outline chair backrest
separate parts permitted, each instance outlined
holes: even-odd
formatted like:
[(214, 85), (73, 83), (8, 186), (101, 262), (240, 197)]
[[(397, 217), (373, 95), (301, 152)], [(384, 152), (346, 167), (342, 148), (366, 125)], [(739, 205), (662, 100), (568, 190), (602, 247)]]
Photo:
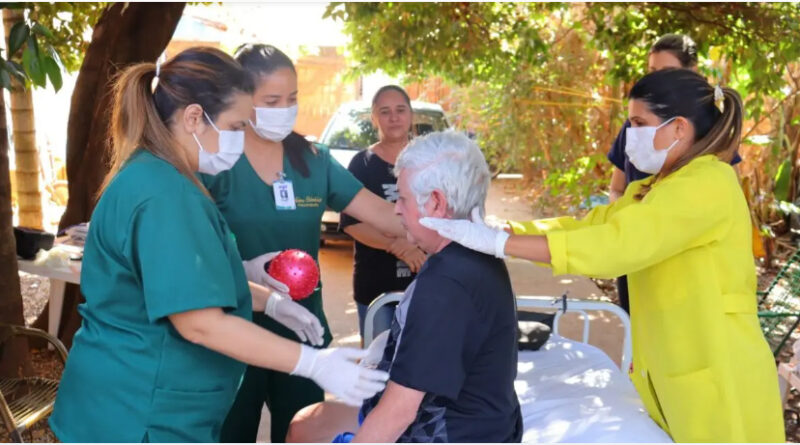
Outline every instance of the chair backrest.
[(16, 426), (13, 415), (7, 402), (2, 392), (2, 388), (0, 386), (0, 419), (6, 427), (6, 431), (12, 436), (16, 431)]
[[(14, 442), (22, 442), (21, 433), (32, 423), (48, 415), (52, 407), (58, 387), (58, 382), (53, 380), (35, 377), (22, 377), (18, 378), (0, 378), (0, 417)], [(41, 330), (22, 326), (0, 323), (0, 348), (11, 338), (17, 336), (35, 337), (44, 339), (54, 346), (63, 365), (66, 361), (67, 351), (63, 344), (56, 338)], [(21, 384), (25, 387), (29, 384), (33, 385), (30, 393), (26, 392), (21, 398), (17, 398), (16, 392)], [(5, 397), (15, 397), (10, 401)]]
[(375, 322), (375, 315), (381, 308), (388, 307), (396, 307), (397, 304), (403, 296), (403, 292), (387, 292), (378, 297), (370, 304), (365, 318), (364, 327), (364, 335), (363, 342), (366, 349), (376, 336), (385, 330), (389, 329), (392, 326), (381, 326)]

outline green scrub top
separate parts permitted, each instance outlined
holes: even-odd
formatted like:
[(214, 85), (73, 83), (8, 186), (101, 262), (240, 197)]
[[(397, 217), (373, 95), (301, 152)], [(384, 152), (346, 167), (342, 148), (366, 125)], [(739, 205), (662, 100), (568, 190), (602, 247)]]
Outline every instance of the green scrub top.
[[(340, 213), (364, 186), (351, 173), (334, 159), (326, 147), (317, 147), (317, 154), (305, 149), (304, 158), (310, 170), (309, 178), (305, 178), (291, 166), (288, 156), (284, 155), (283, 168), (285, 179), (291, 181), (294, 192), (296, 210), (277, 210), (272, 186), (265, 183), (258, 175), (244, 154), (232, 169), (214, 176), (200, 175), (202, 181), (211, 193), (234, 234), (243, 259), (248, 260), (268, 252), (279, 251), (295, 248), (305, 251), (318, 261), (322, 214), (327, 206)], [(311, 296), (298, 302), (317, 316), (325, 329), (325, 345), (329, 344), (332, 338), (322, 305), (321, 284)], [(255, 321), (275, 333), (289, 339), (300, 341), (293, 331), (267, 317), (254, 317)]]
[(138, 150), (105, 190), (93, 214), (84, 253), (80, 287), (87, 301), (78, 307), (83, 320), (66, 363), (50, 424), (61, 442), (217, 442), (223, 421), (237, 393), (245, 367), (242, 363), (184, 339), (167, 319), (168, 315), (204, 308), (218, 307), (230, 314), (251, 320), (252, 299), (233, 235), (211, 199), (170, 164), (146, 151)]

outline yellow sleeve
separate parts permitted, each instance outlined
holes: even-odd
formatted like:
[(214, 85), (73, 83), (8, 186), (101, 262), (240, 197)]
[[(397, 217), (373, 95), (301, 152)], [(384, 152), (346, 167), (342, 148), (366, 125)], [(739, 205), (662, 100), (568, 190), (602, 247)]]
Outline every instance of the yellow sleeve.
[(550, 231), (555, 230), (572, 229), (606, 222), (610, 216), (625, 207), (634, 202), (633, 196), (637, 193), (641, 183), (632, 183), (627, 187), (625, 195), (613, 203), (606, 205), (598, 206), (591, 210), (585, 217), (578, 219), (571, 217), (560, 217), (521, 222), (515, 221), (507, 221), (515, 235), (542, 235)]
[(580, 224), (567, 224), (558, 229), (552, 229), (545, 232), (548, 242), (554, 274), (575, 274), (601, 278), (611, 278), (634, 272), (658, 263), (685, 250), (704, 245), (719, 239), (728, 231), (731, 224), (732, 204), (737, 191), (730, 187), (731, 181), (714, 169), (694, 169), (687, 174), (673, 176), (656, 185), (641, 202), (626, 205), (613, 212), (601, 210), (588, 221), (584, 219)]

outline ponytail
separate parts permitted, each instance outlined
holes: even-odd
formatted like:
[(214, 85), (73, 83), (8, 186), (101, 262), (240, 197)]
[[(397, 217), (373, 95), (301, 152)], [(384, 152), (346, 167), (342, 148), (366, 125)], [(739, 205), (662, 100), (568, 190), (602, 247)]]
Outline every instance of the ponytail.
[[(212, 120), (229, 105), (235, 92), (253, 94), (253, 82), (241, 66), (228, 55), (218, 49), (203, 47), (186, 49), (162, 66), (157, 80), (155, 64), (141, 63), (125, 69), (116, 79), (113, 90), (113, 105), (110, 130), (112, 148), (111, 167), (100, 188), (101, 195), (113, 178), (137, 149), (141, 148), (170, 163), (183, 175), (204, 192), (209, 194), (197, 178), (184, 150), (172, 135), (168, 125), (177, 110), (194, 103), (199, 104)], [(152, 85), (155, 78), (157, 83), (154, 91)]]
[(100, 188), (100, 195), (126, 162), (137, 149), (141, 148), (168, 162), (203, 191), (206, 191), (195, 175), (186, 156), (159, 115), (154, 102), (151, 85), (155, 77), (155, 65), (151, 63), (142, 63), (130, 67), (119, 75), (114, 86), (114, 105), (112, 111), (110, 135), (112, 144), (111, 167)]

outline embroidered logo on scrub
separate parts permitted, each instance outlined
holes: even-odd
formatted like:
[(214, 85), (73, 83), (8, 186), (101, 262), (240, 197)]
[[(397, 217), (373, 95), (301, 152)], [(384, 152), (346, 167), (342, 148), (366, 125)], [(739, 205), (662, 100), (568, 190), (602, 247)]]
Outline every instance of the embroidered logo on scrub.
[(300, 208), (315, 208), (320, 207), (323, 201), (321, 197), (311, 196), (307, 196), (303, 197), (296, 197), (295, 200), (296, 206)]

